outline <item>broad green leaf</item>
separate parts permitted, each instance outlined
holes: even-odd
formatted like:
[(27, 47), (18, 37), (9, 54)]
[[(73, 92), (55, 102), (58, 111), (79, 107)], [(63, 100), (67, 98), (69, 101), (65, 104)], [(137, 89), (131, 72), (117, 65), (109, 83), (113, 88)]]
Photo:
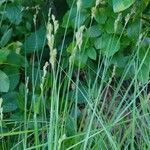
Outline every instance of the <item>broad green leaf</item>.
[(109, 18), (106, 22), (104, 26), (104, 30), (105, 29), (107, 33), (112, 34), (110, 33), (121, 34), (122, 30), (123, 30), (123, 26), (121, 21), (118, 21), (117, 27), (115, 32), (115, 18), (111, 17), (112, 18)]
[(7, 59), (8, 54), (9, 56), (10, 51), (5, 48), (1, 49), (0, 50), (0, 64), (3, 64)]
[(113, 4), (113, 8), (114, 12), (119, 12), (124, 10), (130, 7), (135, 1), (136, 0), (112, 0)]
[(140, 34), (141, 24), (141, 23), (140, 19), (136, 19), (135, 21), (130, 23), (129, 25), (128, 23), (127, 32), (127, 36), (133, 41), (137, 41), (138, 38)]
[(18, 108), (17, 103), (17, 99), (18, 93), (16, 92), (10, 92), (4, 95), (2, 95), (3, 101), (3, 112), (6, 113), (14, 111)]
[(111, 35), (107, 34), (103, 34), (100, 38), (97, 38), (94, 44), (96, 48), (96, 49), (100, 49), (103, 54), (108, 57), (110, 57), (114, 55), (120, 48), (120, 41), (118, 37), (116, 36)]
[(70, 9), (65, 15), (64, 14), (63, 21), (62, 25), (64, 28), (69, 27), (75, 28), (76, 26), (80, 26), (84, 23), (87, 18), (88, 18), (89, 14), (87, 11), (88, 10), (83, 9), (80, 11), (80, 15), (77, 16), (77, 9), (75, 8)]
[(0, 92), (8, 92), (9, 91), (10, 83), (8, 76), (7, 76), (5, 72), (4, 74), (4, 72), (0, 70)]
[(12, 36), (12, 32), (13, 32), (12, 28), (11, 28), (7, 30), (2, 37), (0, 41), (0, 47), (3, 47), (8, 43)]
[[(82, 10), (84, 8), (89, 8), (93, 6), (94, 6), (95, 2), (95, 0), (81, 0), (81, 6)], [(66, 0), (69, 7), (70, 7), (74, 4), (75, 7), (77, 1), (71, 0)]]
[(44, 46), (46, 42), (46, 32), (45, 28), (41, 27), (43, 28), (41, 28), (34, 33), (33, 33), (28, 37), (27, 38), (24, 43), (24, 46), (23, 46), (26, 52), (27, 53), (31, 53), (35, 51), (39, 51), (42, 50), (42, 49)]
[(17, 67), (8, 66), (4, 68), (5, 73), (6, 73), (9, 78), (10, 82), (10, 86), (9, 91), (10, 91), (14, 90), (17, 86), (19, 82), (20, 78), (20, 75), (19, 68)]
[(114, 33), (114, 24), (115, 20), (112, 18), (110, 18), (106, 21), (105, 25), (105, 29), (107, 33)]
[(90, 27), (89, 27), (86, 34), (87, 34), (88, 37), (96, 37), (100, 36), (102, 32), (99, 26), (98, 25), (94, 25)]
[(5, 15), (9, 20), (11, 22), (17, 25), (22, 21), (22, 15), (23, 17), (22, 12), (22, 6), (19, 5), (14, 3), (11, 3), (7, 4), (5, 11)]
[(80, 65), (80, 69), (81, 68), (85, 67), (87, 62), (88, 56), (89, 55), (87, 55), (83, 52), (81, 53), (77, 53), (74, 61), (74, 64), (79, 67)]
[(97, 53), (96, 52), (95, 48), (91, 47), (87, 50), (88, 57), (91, 59), (96, 60)]
[(27, 67), (28, 66), (28, 62), (27, 62), (26, 58), (21, 55), (18, 54), (14, 52), (12, 52), (8, 55), (7, 59), (7, 63), (13, 65), (11, 66), (20, 67), (25, 67), (26, 66)]
[(12, 103), (7, 103), (7, 104), (3, 106), (3, 112), (5, 113), (9, 113), (16, 110), (17, 108), (16, 104)]
[(148, 81), (150, 77), (150, 66), (148, 66), (144, 64), (143, 64), (141, 69), (140, 70), (138, 74), (138, 78), (139, 80), (142, 84), (146, 84)]
[(120, 68), (124, 68), (128, 63), (130, 57), (129, 56), (125, 56), (121, 53), (118, 54), (117, 52), (116, 56), (115, 54), (111, 60), (111, 64), (113, 64)]
[(150, 51), (149, 47), (150, 43), (150, 39), (148, 38), (144, 38), (146, 39), (142, 42), (144, 43), (141, 43), (140, 47), (141, 45), (141, 47), (139, 51), (139, 61), (142, 62), (144, 61), (144, 63), (146, 66), (150, 66)]
[(110, 13), (104, 8), (98, 8), (95, 13), (95, 20), (100, 24), (104, 24), (106, 22), (108, 13)]
[(67, 52), (72, 53), (72, 52), (75, 47), (76, 43), (75, 42), (71, 42), (68, 47), (67, 50)]

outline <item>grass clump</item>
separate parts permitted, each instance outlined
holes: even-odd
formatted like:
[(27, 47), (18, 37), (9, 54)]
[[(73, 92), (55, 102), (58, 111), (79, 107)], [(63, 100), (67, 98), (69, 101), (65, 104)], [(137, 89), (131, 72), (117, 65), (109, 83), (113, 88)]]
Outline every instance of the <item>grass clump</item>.
[[(149, 91), (150, 81), (149, 75), (150, 71), (150, 63), (149, 58), (150, 54), (148, 16), (149, 12), (148, 8), (149, 2), (132, 2), (126, 6), (114, 0), (111, 2), (105, 1), (83, 0), (58, 2), (57, 0), (52, 2), (34, 1), (30, 3), (23, 1), (2, 1), (0, 5), (1, 22), (0, 25), (0, 33), (2, 36), (0, 43), (0, 126), (0, 149), (4, 150), (11, 149), (23, 149), (28, 150), (32, 149), (67, 150), (74, 150), (78, 149), (85, 150), (113, 149), (117, 150), (122, 149), (150, 149), (150, 95)], [(60, 7), (64, 7), (63, 11)], [(16, 15), (15, 19), (13, 14)]]

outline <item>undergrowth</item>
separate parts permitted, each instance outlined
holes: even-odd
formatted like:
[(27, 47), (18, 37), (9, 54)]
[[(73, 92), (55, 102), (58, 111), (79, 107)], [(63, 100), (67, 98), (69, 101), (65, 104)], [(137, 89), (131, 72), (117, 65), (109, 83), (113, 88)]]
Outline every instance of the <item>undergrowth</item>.
[[(111, 5), (107, 6), (107, 1), (90, 1), (84, 5), (78, 1), (68, 1), (69, 10), (64, 13), (63, 19), (56, 15), (52, 4), (46, 9), (45, 5), (41, 7), (42, 0), (37, 6), (28, 7), (28, 3), (15, 2), (5, 1), (0, 2), (2, 15), (0, 25), (1, 29), (1, 33), (4, 32), (0, 44), (0, 85), (0, 149), (5, 150), (19, 150), (23, 149), (28, 150), (32, 149), (67, 150), (98, 150), (113, 149), (117, 150), (126, 149), (140, 149), (146, 150), (150, 149), (150, 82), (149, 78), (150, 64), (149, 58), (150, 54), (149, 35), (149, 29), (147, 25), (139, 16), (145, 17), (145, 11), (148, 5), (140, 12), (138, 18), (136, 12), (136, 7), (140, 2), (125, 10), (118, 10), (118, 8), (114, 8), (114, 13)], [(8, 14), (11, 9), (16, 13), (20, 10), (19, 16), (15, 19), (13, 15)], [(31, 25), (26, 21), (30, 14)], [(43, 17), (40, 11), (43, 7), (45, 10)], [(42, 24), (40, 27), (39, 23), (41, 18), (44, 18)], [(17, 67), (11, 73), (10, 68), (14, 66)], [(21, 23), (26, 23), (26, 29), (23, 28)], [(21, 76), (13, 78), (10, 78), (16, 74)], [(22, 41), (24, 32), (26, 35)], [(97, 13), (102, 17), (98, 18)], [(16, 84), (14, 88), (10, 87)], [(22, 11), (25, 13), (23, 17)], [(6, 11), (6, 14), (2, 12)], [(109, 11), (108, 15), (106, 11)], [(109, 19), (110, 14), (112, 15)]]

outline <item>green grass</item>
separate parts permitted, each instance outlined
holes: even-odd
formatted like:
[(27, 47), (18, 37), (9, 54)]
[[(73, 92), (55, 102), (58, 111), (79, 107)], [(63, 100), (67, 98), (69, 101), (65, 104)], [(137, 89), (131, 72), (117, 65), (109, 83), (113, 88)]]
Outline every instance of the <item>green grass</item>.
[[(85, 72), (81, 69), (80, 64), (76, 68), (73, 63), (69, 63), (69, 67), (66, 69), (63, 68), (62, 50), (64, 49), (64, 43), (67, 31), (67, 26), (64, 35), (64, 39), (62, 39), (62, 46), (59, 59), (56, 61), (55, 68), (51, 68), (51, 63), (47, 68), (47, 73), (45, 77), (40, 76), (40, 84), (38, 84), (38, 78), (40, 71), (42, 55), (39, 56), (38, 65), (39, 66), (37, 74), (34, 74), (35, 60), (36, 52), (34, 52), (32, 62), (32, 78), (28, 78), (27, 74), (27, 70), (25, 70), (25, 81), (26, 85), (24, 93), (24, 99), (25, 101), (23, 113), (23, 119), (18, 117), (16, 120), (8, 119), (3, 118), (3, 127), (10, 126), (10, 131), (1, 128), (0, 137), (0, 149), (5, 150), (9, 149), (14, 150), (22, 150), (20, 149), (30, 150), (34, 149), (39, 150), (78, 150), (103, 150), (107, 149), (118, 150), (125, 149), (138, 150), (146, 150), (150, 149), (150, 96), (148, 92), (148, 88), (149, 82), (142, 86), (139, 82), (137, 77), (150, 48), (149, 46), (141, 64), (140, 65), (137, 59), (140, 48), (140, 44), (136, 47), (136, 51), (133, 52), (130, 60), (123, 71), (121, 78), (116, 78), (116, 72), (117, 66), (113, 66), (112, 70), (109, 69), (109, 65), (112, 58), (103, 57), (100, 53), (98, 60), (97, 68), (93, 68), (87, 64), (86, 68), (88, 68)], [(135, 74), (131, 78), (127, 78), (131, 71)], [(80, 12), (77, 12), (76, 20), (77, 24), (78, 22)], [(125, 26), (120, 36), (120, 40), (124, 32)], [(32, 83), (32, 88), (29, 86), (28, 81)], [(70, 92), (72, 90), (74, 94), (71, 97)], [(75, 30), (73, 40), (77, 42), (75, 38)], [(31, 103), (29, 106), (28, 102), (31, 98)], [(29, 95), (29, 90), (33, 94)], [(79, 107), (80, 100), (82, 102)], [(49, 88), (49, 83), (52, 86)], [(78, 30), (78, 23), (77, 25), (76, 24)], [(108, 47), (110, 47), (109, 42)], [(69, 57), (67, 61), (69, 62)]]

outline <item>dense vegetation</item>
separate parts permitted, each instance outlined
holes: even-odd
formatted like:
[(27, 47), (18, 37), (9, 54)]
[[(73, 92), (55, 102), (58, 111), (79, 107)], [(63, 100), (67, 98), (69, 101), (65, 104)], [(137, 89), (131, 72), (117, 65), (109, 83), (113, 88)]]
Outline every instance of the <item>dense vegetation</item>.
[(1, 0), (0, 3), (0, 150), (42, 149), (57, 150), (95, 150), (116, 149), (114, 150), (129, 149), (146, 150), (150, 149), (150, 5), (149, 0), (44, 0)]

